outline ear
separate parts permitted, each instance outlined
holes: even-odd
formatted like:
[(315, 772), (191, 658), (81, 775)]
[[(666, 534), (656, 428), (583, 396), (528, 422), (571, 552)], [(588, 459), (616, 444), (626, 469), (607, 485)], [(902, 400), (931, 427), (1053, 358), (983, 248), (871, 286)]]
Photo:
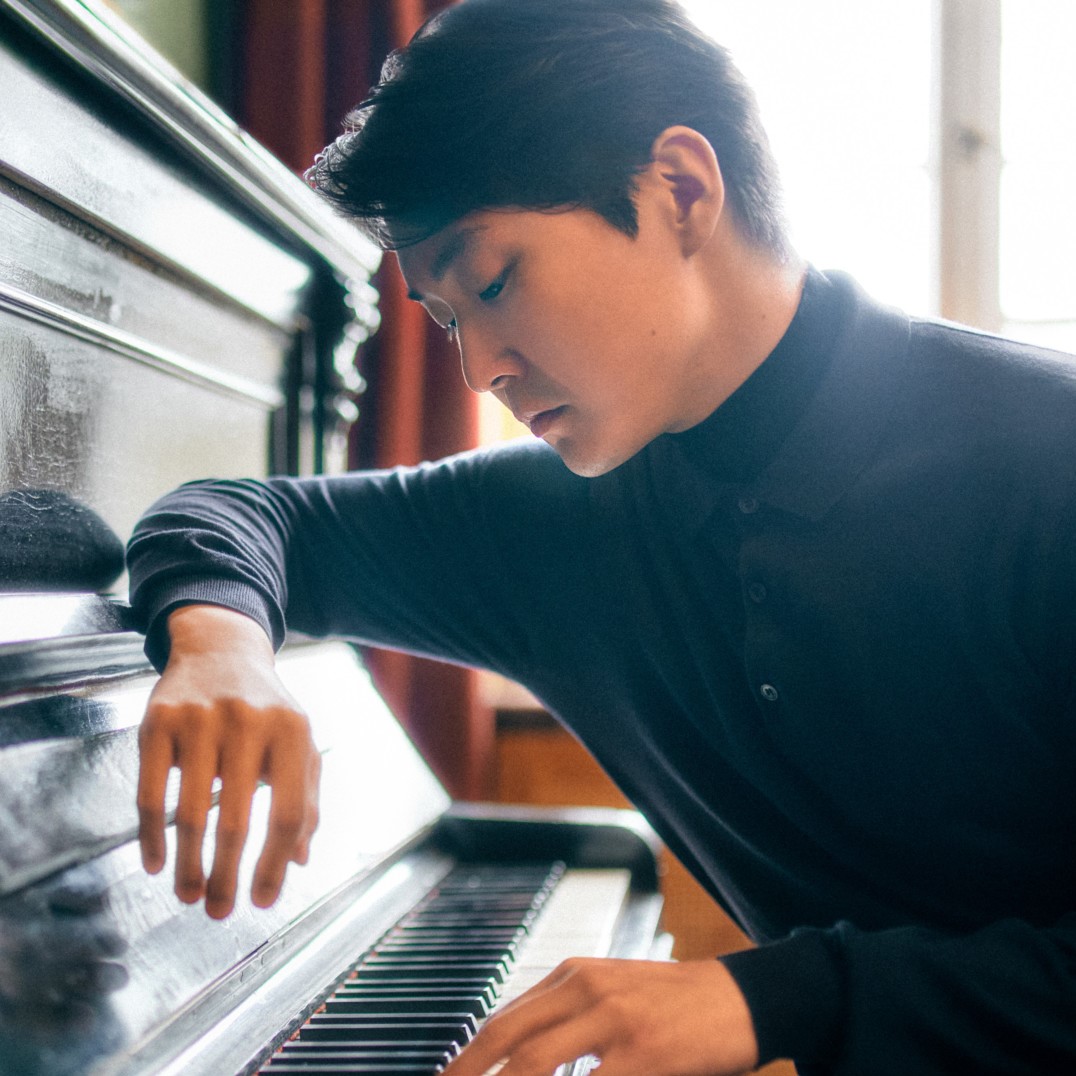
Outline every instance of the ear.
[(719, 162), (709, 141), (694, 129), (684, 126), (674, 126), (663, 130), (653, 143), (649, 171), (650, 177), (667, 200), (674, 225), (678, 230), (685, 255), (694, 254), (706, 244), (714, 233), (723, 210), (725, 190)]

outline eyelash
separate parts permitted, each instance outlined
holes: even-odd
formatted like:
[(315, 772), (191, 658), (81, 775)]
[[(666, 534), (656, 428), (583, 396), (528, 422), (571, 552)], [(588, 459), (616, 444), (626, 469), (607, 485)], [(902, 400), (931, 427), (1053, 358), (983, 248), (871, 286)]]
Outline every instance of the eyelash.
[[(492, 302), (502, 293), (510, 275), (515, 266), (515, 262), (511, 262), (489, 286), (479, 293), (479, 299), (485, 303)], [(458, 339), (458, 326), (454, 318), (444, 327), (449, 341), (455, 343)]]
[(503, 290), (507, 281), (509, 269), (507, 269), (485, 289), (479, 295), (479, 299), (483, 302), (490, 302), (497, 298)]

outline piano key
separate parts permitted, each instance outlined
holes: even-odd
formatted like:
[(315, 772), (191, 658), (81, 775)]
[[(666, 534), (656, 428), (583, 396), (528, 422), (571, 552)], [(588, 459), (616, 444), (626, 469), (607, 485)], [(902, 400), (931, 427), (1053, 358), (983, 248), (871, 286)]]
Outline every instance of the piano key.
[(493, 922), (485, 915), (466, 916), (464, 922), (443, 922), (437, 916), (424, 917), (401, 923), (388, 934), (385, 939), (435, 938), (450, 936), (464, 939), (497, 941), (525, 936), (529, 927), (528, 912), (516, 913), (504, 917), (505, 922)]
[(360, 1034), (364, 1028), (380, 1029), (389, 1035), (388, 1028), (395, 1029), (390, 1033), (406, 1042), (416, 1026), (423, 1028), (435, 1023), (441, 1026), (459, 1029), (460, 1034), (454, 1034), (453, 1042), (465, 1042), (474, 1037), (480, 1020), (469, 1013), (445, 1012), (431, 1012), (424, 1014), (409, 1014), (389, 1013), (373, 1014), (319, 1013), (310, 1018), (306, 1028), (345, 1028)]
[(297, 1063), (290, 1061), (272, 1062), (266, 1071), (276, 1076), (288, 1073), (300, 1073), (304, 1076), (313, 1076), (318, 1073), (335, 1073), (364, 1074), (364, 1076), (399, 1076), (404, 1073), (413, 1076), (430, 1076), (434, 1070), (424, 1062), (397, 1062), (390, 1060), (372, 1061), (368, 1062), (349, 1060), (340, 1062)]
[(487, 976), (473, 977), (461, 977), (442, 975), (432, 975), (425, 977), (396, 978), (392, 979), (376, 978), (372, 980), (351, 980), (347, 986), (338, 989), (337, 993), (349, 993), (360, 990), (372, 992), (377, 990), (394, 991), (401, 993), (409, 991), (420, 992), (430, 989), (435, 990), (459, 990), (485, 998), (488, 1004), (495, 1005), (500, 995), (500, 984)]
[(310, 1019), (300, 1032), (299, 1041), (331, 1041), (339, 1043), (392, 1043), (414, 1047), (419, 1043), (432, 1043), (445, 1048), (466, 1043), (473, 1037), (473, 1029), (465, 1022), (450, 1021), (398, 1020), (386, 1020), (375, 1022), (350, 1021), (319, 1022), (316, 1016)]
[[(574, 918), (570, 900), (551, 900), (566, 880), (562, 863), (553, 866), (457, 870), (383, 935), (335, 991), (263, 1071), (279, 1074), (284, 1071), (368, 1071), (347, 1065), (379, 1065), (371, 1051), (393, 1058), (418, 1048), (417, 1036), (436, 1042), (453, 1057), (497, 1006), (522, 967), (524, 977), (532, 978), (554, 958), (555, 939), (567, 937), (565, 956), (579, 951), (576, 933), (594, 927), (551, 923), (541, 929), (551, 908), (559, 919)], [(585, 872), (568, 888), (586, 909)], [(431, 1075), (444, 1060), (424, 1070)], [(282, 1064), (302, 1066), (284, 1070)]]
[(488, 1015), (489, 1009), (482, 998), (453, 995), (445, 996), (417, 995), (395, 998), (372, 994), (368, 996), (356, 997), (337, 994), (326, 1002), (322, 1011), (327, 1014), (348, 1013), (368, 1015), (372, 1013), (391, 1014), (407, 1014), (424, 1013), (439, 1017), (456, 1014), (480, 1017)]
[[(465, 928), (474, 924), (475, 915), (453, 914), (432, 915), (417, 921), (404, 921), (402, 925), (407, 929), (415, 929), (432, 928), (442, 930), (448, 929)], [(534, 920), (536, 913), (532, 910), (523, 915), (484, 915), (481, 921), (485, 927), (507, 927), (514, 928), (522, 926), (526, 929)]]
[(378, 1044), (358, 1042), (321, 1043), (317, 1045), (333, 1046), (332, 1050), (303, 1052), (292, 1050), (278, 1052), (258, 1073), (275, 1073), (278, 1065), (287, 1064), (306, 1069), (320, 1065), (343, 1066), (358, 1064), (370, 1064), (404, 1062), (411, 1065), (423, 1066), (427, 1076), (437, 1072), (459, 1055), (465, 1044), (454, 1041), (439, 1041), (424, 1043), (420, 1041), (404, 1043), (389, 1041)]
[(403, 940), (380, 943), (372, 950), (375, 956), (395, 956), (406, 957), (418, 955), (429, 955), (438, 957), (451, 955), (473, 957), (481, 957), (490, 954), (503, 955), (511, 952), (512, 944), (504, 942), (496, 944), (457, 941), (453, 943), (448, 941), (434, 942), (416, 939), (409, 941)]
[(450, 1051), (437, 1047), (423, 1049), (401, 1048), (397, 1043), (370, 1049), (370, 1044), (350, 1048), (342, 1047), (336, 1042), (322, 1042), (306, 1043), (294, 1041), (283, 1046), (277, 1056), (296, 1064), (313, 1064), (320, 1060), (331, 1061), (353, 1060), (360, 1061), (384, 1060), (389, 1059), (413, 1062), (421, 1062), (432, 1066), (447, 1064), (455, 1055)]
[(508, 972), (515, 962), (515, 954), (502, 946), (478, 948), (443, 946), (433, 947), (422, 946), (406, 947), (377, 948), (363, 967), (380, 967), (388, 964), (399, 965), (437, 963), (449, 969), (455, 966), (470, 964), (486, 964), (503, 967)]
[(460, 963), (449, 966), (440, 963), (428, 962), (386, 962), (363, 964), (361, 975), (362, 981), (386, 980), (400, 980), (410, 978), (421, 978), (424, 974), (432, 978), (437, 978), (446, 974), (459, 976), (480, 977), (492, 982), (503, 983), (508, 976), (502, 964), (478, 963)]

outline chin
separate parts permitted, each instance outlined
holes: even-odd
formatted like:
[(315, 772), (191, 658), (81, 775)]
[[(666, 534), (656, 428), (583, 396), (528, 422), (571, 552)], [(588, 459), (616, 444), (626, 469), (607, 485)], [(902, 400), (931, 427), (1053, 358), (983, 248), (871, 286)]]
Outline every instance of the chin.
[(568, 469), (578, 476), (586, 478), (596, 478), (608, 473), (621, 465), (634, 456), (644, 446), (639, 446), (619, 452), (584, 450), (571, 443), (569, 439), (562, 439), (551, 445), (560, 457)]

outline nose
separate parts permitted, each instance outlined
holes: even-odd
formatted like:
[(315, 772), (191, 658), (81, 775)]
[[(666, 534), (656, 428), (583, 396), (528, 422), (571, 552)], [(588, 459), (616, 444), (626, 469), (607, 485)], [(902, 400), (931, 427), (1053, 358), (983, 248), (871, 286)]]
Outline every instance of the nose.
[(464, 379), (469, 388), (476, 393), (491, 391), (503, 387), (509, 379), (517, 375), (521, 364), (517, 353), (507, 347), (491, 333), (475, 325), (457, 329), (457, 341), (460, 352)]

